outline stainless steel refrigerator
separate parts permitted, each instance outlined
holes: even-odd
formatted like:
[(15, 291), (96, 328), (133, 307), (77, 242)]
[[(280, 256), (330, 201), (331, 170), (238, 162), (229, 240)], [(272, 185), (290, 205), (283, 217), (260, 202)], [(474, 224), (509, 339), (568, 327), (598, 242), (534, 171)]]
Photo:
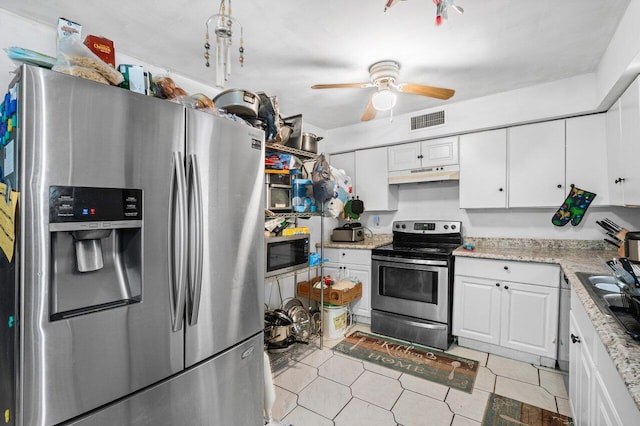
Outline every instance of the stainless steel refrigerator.
[(0, 407), (5, 424), (27, 426), (64, 424), (93, 425), (263, 425), (263, 219), (262, 184), (264, 173), (264, 133), (248, 126), (172, 103), (43, 69), (24, 65), (9, 89), (16, 102), (12, 125), (18, 125), (3, 143), (3, 182), (20, 196), (14, 219), (15, 247), (0, 253), (0, 315), (2, 331), (0, 358)]

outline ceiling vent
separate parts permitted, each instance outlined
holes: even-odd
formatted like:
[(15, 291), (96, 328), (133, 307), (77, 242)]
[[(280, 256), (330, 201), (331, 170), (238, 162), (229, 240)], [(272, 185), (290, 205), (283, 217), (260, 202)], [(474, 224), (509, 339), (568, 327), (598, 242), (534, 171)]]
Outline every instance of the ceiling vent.
[(446, 118), (445, 109), (441, 109), (433, 112), (417, 116), (411, 117), (411, 131), (415, 131), (430, 128), (438, 127), (446, 125)]

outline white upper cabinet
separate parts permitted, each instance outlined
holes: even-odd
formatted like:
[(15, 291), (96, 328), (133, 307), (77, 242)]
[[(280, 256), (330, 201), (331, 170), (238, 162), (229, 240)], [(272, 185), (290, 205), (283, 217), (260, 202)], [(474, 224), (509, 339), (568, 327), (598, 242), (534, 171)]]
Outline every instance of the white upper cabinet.
[(507, 208), (507, 129), (500, 129), (490, 131), (467, 134), (460, 137), (460, 208)]
[(562, 204), (568, 192), (565, 187), (565, 120), (558, 120), (514, 127), (509, 129), (508, 143), (509, 185), (508, 193), (509, 207), (557, 207)]
[(591, 205), (606, 205), (610, 204), (607, 174), (607, 161), (606, 118), (604, 113), (566, 119), (566, 180), (567, 188), (565, 192), (568, 194), (570, 185), (574, 185), (581, 189), (598, 194)]
[(366, 211), (384, 211), (397, 210), (398, 192), (398, 186), (388, 184), (388, 174), (387, 147), (382, 147), (355, 151), (355, 179), (357, 183), (356, 193), (364, 203), (364, 207)]
[(389, 172), (458, 164), (458, 136), (449, 137), (429, 140), (393, 146), (388, 148), (389, 168)]
[(637, 164), (640, 154), (640, 90), (638, 77), (633, 82), (620, 98), (620, 127), (621, 131), (620, 146), (620, 155), (621, 165), (620, 176), (616, 178), (623, 187), (623, 201), (624, 205), (640, 205), (640, 168)]
[(623, 185), (621, 179), (622, 168), (621, 141), (621, 119), (620, 100), (617, 100), (606, 113), (606, 134), (607, 156), (607, 179), (609, 195), (609, 201), (611, 205), (620, 206), (624, 204), (623, 191)]
[(416, 142), (388, 147), (388, 171), (397, 171), (421, 168), (421, 142)]
[(358, 196), (364, 203), (365, 211), (385, 211), (397, 209), (397, 186), (389, 186), (387, 179), (387, 148), (382, 147), (330, 155), (329, 163), (335, 168), (344, 170), (351, 179), (353, 190), (352, 196)]
[(458, 136), (455, 136), (443, 138), (430, 140), (421, 142), (421, 153), (422, 167), (442, 166), (458, 164), (459, 160)]

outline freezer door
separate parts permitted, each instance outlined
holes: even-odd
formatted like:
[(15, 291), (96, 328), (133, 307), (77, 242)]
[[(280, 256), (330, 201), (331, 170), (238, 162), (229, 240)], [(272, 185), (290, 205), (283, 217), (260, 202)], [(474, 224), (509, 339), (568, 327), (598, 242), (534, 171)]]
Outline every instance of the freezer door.
[(156, 426), (161, 425), (174, 426), (229, 425), (256, 426), (263, 425), (264, 366), (263, 357), (263, 336), (259, 334), (237, 346), (195, 367), (154, 386), (69, 424), (75, 426), (110, 426), (119, 425), (142, 426)]
[[(169, 282), (168, 242), (172, 231), (179, 235), (169, 220), (172, 157), (183, 158), (184, 134), (184, 108), (176, 104), (47, 70), (25, 66), (22, 70), (19, 129), (22, 142), (19, 147), (21, 217), (20, 270), (21, 315), (19, 319), (21, 356), (19, 361), (21, 384), (18, 425), (51, 425), (68, 420), (159, 381), (183, 369), (183, 330), (172, 332), (171, 299), (176, 292)], [(137, 236), (114, 230), (112, 235), (121, 235), (112, 243), (103, 243), (104, 268), (81, 273), (74, 268), (77, 252), (70, 232), (53, 231), (49, 222), (50, 188), (55, 185), (110, 188), (132, 188), (142, 190), (143, 221), (139, 246), (127, 246)], [(139, 280), (139, 287), (132, 286), (139, 297), (137, 302), (101, 310), (54, 316), (51, 308), (68, 302), (54, 296), (57, 286), (77, 285), (88, 300), (91, 293), (100, 301), (105, 288), (114, 293), (114, 287), (126, 283), (124, 276)], [(126, 258), (117, 264), (108, 262), (118, 249), (140, 251)], [(69, 291), (58, 293), (75, 298), (77, 293)], [(84, 302), (80, 299), (73, 302), (81, 307)]]
[(263, 201), (264, 164), (263, 132), (246, 125), (195, 110), (187, 110), (187, 170), (189, 190), (190, 243), (189, 290), (187, 299), (185, 363), (189, 366), (220, 352), (263, 329), (264, 206)]

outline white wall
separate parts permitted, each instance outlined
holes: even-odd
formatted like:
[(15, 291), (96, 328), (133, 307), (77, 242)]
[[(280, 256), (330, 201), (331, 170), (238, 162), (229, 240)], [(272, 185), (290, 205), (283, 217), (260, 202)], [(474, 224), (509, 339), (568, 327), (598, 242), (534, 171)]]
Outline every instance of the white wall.
[(506, 127), (511, 125), (583, 114), (594, 110), (596, 103), (596, 83), (594, 74), (587, 74), (559, 81), (492, 95), (465, 101), (450, 103), (445, 106), (447, 121), (447, 125), (411, 132), (410, 127), (410, 117), (441, 109), (435, 108), (415, 112), (394, 117), (392, 122), (383, 118), (327, 131), (327, 141), (323, 141), (322, 150), (329, 153), (343, 152), (357, 149), (388, 145), (414, 140), (420, 140), (493, 128)]

